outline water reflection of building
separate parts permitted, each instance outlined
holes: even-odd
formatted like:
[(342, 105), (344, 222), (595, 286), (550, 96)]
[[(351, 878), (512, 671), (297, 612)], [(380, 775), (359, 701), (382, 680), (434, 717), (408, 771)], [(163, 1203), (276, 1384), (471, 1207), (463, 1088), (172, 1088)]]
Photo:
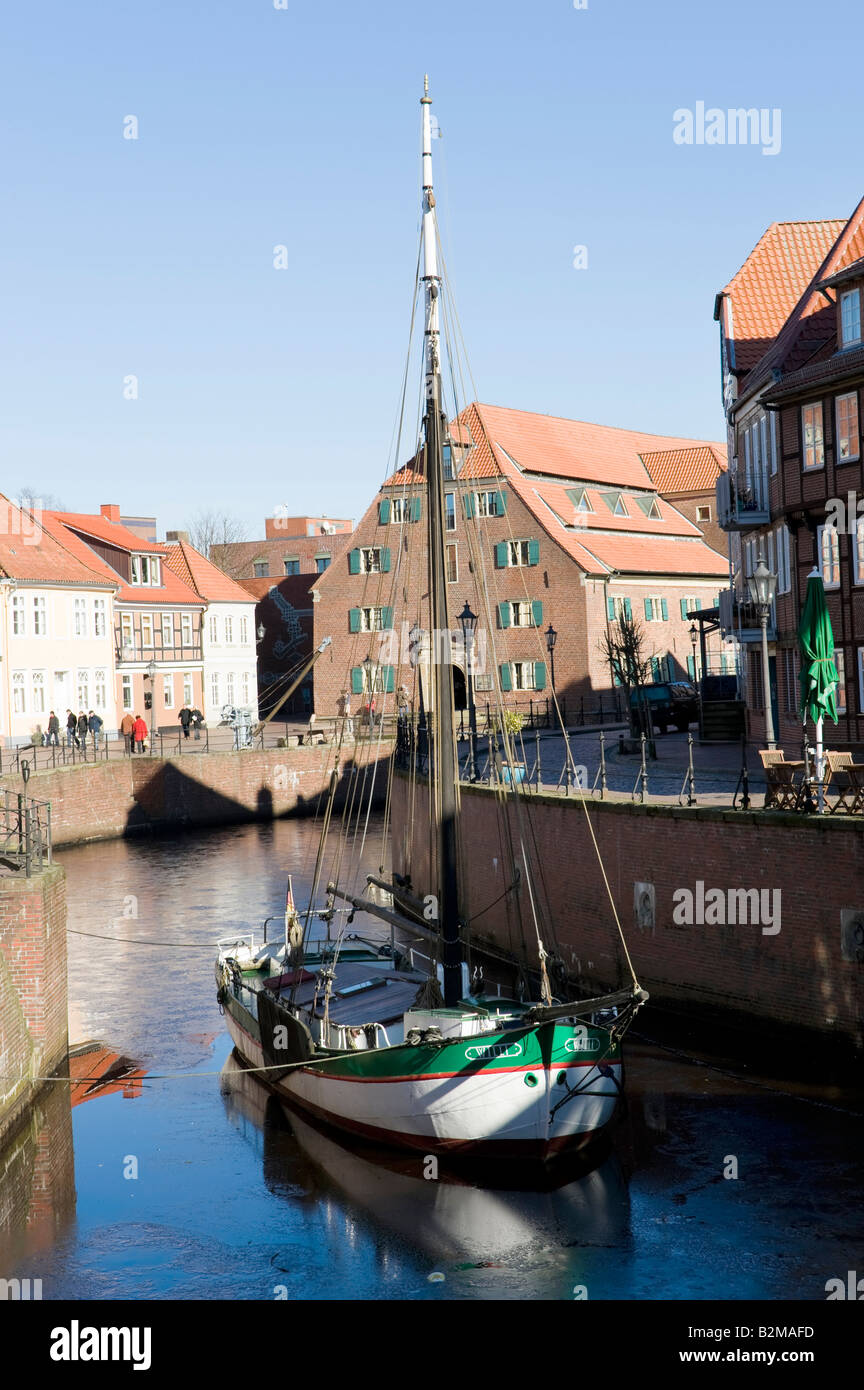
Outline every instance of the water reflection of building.
[(25, 1119), (11, 1134), (0, 1154), (0, 1277), (16, 1277), (19, 1272), (19, 1263), (27, 1256), (51, 1247), (74, 1217), (75, 1204), (74, 1157), (70, 1102), (67, 1085), (53, 1084), (43, 1087)]
[[(260, 1153), (268, 1187), (296, 1198), (299, 1187), (320, 1204), (326, 1225), (343, 1240), (353, 1241), (359, 1221), (367, 1218), (438, 1260), (459, 1260), (483, 1265), (533, 1247), (607, 1246), (621, 1242), (629, 1226), (629, 1200), (626, 1182), (616, 1158), (607, 1151), (599, 1155), (594, 1168), (571, 1164), (547, 1170), (546, 1185), (541, 1188), (538, 1170), (527, 1178), (525, 1187), (489, 1185), (488, 1166), (481, 1186), (467, 1167), (446, 1171), (442, 1161), (436, 1181), (425, 1179), (421, 1155), (405, 1156), (349, 1144), (292, 1113), (289, 1134), (280, 1122), (281, 1106), (232, 1054), (222, 1070), (222, 1091), (229, 1117)], [(514, 1185), (516, 1170), (511, 1168), (501, 1180)]]
[(0, 1153), (0, 1277), (15, 1277), (23, 1260), (53, 1247), (74, 1217), (76, 1202), (73, 1135), (71, 1109), (93, 1098), (120, 1091), (124, 1097), (134, 1098), (142, 1093), (142, 1080), (146, 1073), (135, 1062), (99, 1044), (90, 1044), (68, 1056), (66, 1075), (76, 1078), (71, 1084), (62, 1079), (44, 1085), (21, 1123), (12, 1131)]

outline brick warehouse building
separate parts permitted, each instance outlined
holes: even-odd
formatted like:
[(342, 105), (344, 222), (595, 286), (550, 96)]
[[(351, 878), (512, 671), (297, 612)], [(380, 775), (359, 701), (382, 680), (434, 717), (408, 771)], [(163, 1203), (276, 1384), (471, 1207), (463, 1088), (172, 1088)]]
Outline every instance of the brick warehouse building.
[[(449, 629), (458, 633), (457, 616), (466, 599), (479, 615), (486, 655), (476, 681), (478, 706), (499, 686), (507, 703), (527, 709), (529, 701), (547, 697), (552, 683), (544, 631), (550, 623), (559, 634), (554, 655), (556, 694), (571, 701), (611, 690), (610, 674), (600, 647), (603, 636), (625, 612), (641, 619), (656, 679), (684, 677), (694, 669), (688, 612), (713, 606), (728, 571), (727, 559), (706, 544), (698, 528), (658, 493), (641, 455), (705, 447), (705, 442), (652, 435), (474, 403), (452, 424), (445, 459), (447, 565), (452, 597)], [(387, 698), (398, 681), (414, 684), (408, 660), (408, 629), (415, 623), (427, 629), (425, 489), (421, 472), (412, 462), (386, 482), (362, 518), (345, 553), (312, 585), (315, 642), (330, 635), (333, 645), (314, 669), (315, 709), (322, 715), (336, 713), (341, 690), (350, 688), (356, 710), (371, 678), (363, 661), (370, 656), (378, 669), (377, 687)], [(464, 674), (456, 645), (454, 681), (457, 707), (464, 703)], [(712, 667), (719, 670), (725, 657), (718, 637), (709, 652)], [(490, 602), (485, 612), (476, 581), (482, 576)]]
[[(778, 742), (801, 755), (797, 630), (809, 572), (819, 563), (837, 648), (839, 725), (826, 724), (826, 745), (853, 745), (864, 738), (864, 524), (854, 513), (863, 492), (860, 415), (864, 368), (861, 307), (864, 296), (864, 201), (848, 220), (773, 224), (715, 302), (715, 318), (720, 322), (724, 396), (730, 437), (730, 472), (718, 485), (718, 512), (730, 539), (731, 588), (723, 595), (721, 614), (725, 629), (745, 652), (746, 696), (751, 737), (765, 741), (765, 705), (758, 619), (747, 599), (746, 581), (763, 553), (770, 569), (778, 575), (777, 595), (769, 624), (771, 700)], [(825, 525), (836, 518), (842, 502), (841, 526)]]

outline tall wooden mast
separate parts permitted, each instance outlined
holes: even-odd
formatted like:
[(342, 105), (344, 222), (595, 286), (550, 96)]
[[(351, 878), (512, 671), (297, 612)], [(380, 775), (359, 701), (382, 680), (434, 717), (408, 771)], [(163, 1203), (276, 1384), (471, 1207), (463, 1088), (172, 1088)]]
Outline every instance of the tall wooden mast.
[(430, 655), (433, 698), (435, 809), (433, 833), (437, 840), (438, 884), (438, 923), (441, 936), (445, 1007), (456, 1007), (462, 994), (459, 893), (457, 871), (457, 828), (458, 798), (453, 717), (453, 693), (447, 597), (444, 527), (443, 441), (446, 429), (442, 398), (439, 315), (441, 282), (438, 270), (436, 225), (431, 156), (431, 104), (426, 77), (421, 101), (422, 133), (423, 280), (425, 301), (425, 410), (424, 425), (428, 526), (429, 582), (431, 629)]

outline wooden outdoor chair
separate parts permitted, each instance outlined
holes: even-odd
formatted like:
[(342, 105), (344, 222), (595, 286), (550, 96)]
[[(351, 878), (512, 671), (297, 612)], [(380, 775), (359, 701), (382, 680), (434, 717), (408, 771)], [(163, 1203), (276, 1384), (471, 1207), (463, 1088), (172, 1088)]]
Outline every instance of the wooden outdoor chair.
[(774, 750), (761, 749), (759, 754), (763, 767), (767, 769), (785, 761), (784, 749), (772, 749)]
[(765, 765), (766, 790), (763, 809), (791, 810), (797, 811), (800, 805), (803, 789), (802, 773), (800, 768), (786, 764), (782, 760)]
[(864, 810), (864, 764), (855, 764), (850, 753), (845, 754), (828, 754), (826, 759), (831, 776), (826, 780), (833, 783), (838, 798), (831, 809), (831, 814), (839, 813), (854, 814)]

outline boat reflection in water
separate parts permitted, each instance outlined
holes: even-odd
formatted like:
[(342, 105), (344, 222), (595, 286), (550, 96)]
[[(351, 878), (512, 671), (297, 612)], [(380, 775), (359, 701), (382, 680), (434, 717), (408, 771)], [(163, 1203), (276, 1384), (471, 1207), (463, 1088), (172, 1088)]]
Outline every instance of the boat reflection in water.
[(488, 1264), (531, 1246), (549, 1248), (620, 1245), (629, 1232), (629, 1194), (620, 1164), (607, 1146), (599, 1150), (593, 1163), (571, 1159), (526, 1173), (525, 1165), (507, 1170), (499, 1164), (449, 1167), (439, 1158), (436, 1180), (423, 1177), (430, 1159), (353, 1142), (288, 1110), (243, 1064), (233, 1051), (222, 1068), (221, 1087), (229, 1119), (261, 1155), (265, 1181), (271, 1191), (295, 1200), (347, 1199), (353, 1219), (362, 1213), (433, 1258)]

